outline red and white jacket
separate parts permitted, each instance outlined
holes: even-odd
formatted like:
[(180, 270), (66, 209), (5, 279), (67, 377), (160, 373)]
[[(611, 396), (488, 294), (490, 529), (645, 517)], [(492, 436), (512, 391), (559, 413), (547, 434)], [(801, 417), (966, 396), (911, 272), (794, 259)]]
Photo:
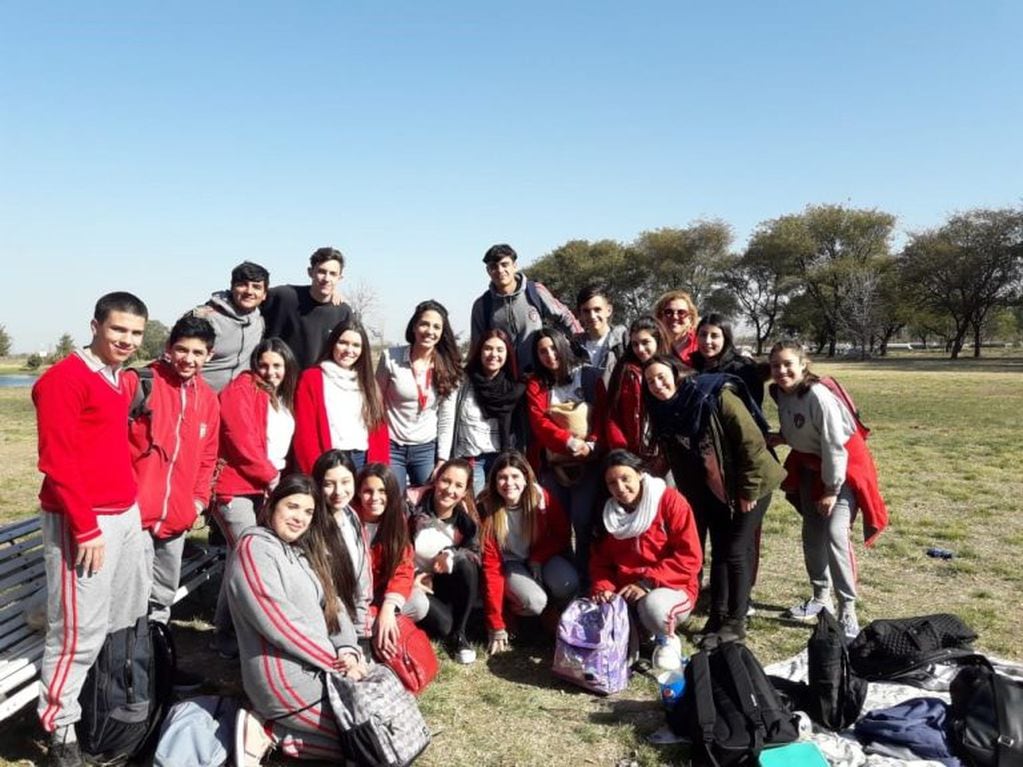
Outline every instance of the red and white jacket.
[(691, 604), (696, 604), (699, 590), (699, 576), (702, 565), (702, 553), (692, 509), (684, 497), (675, 488), (667, 488), (662, 495), (654, 518), (649, 528), (638, 537), (619, 539), (607, 534), (593, 542), (590, 552), (590, 575), (593, 593), (617, 590), (627, 585), (639, 582), (651, 588), (661, 587), (684, 591), (689, 597)]
[[(571, 543), (571, 529), (568, 517), (561, 505), (537, 484), (533, 487), (543, 494), (537, 509), (537, 523), (528, 561), (542, 565), (553, 557), (570, 549)], [(503, 608), (505, 587), (504, 558), (499, 542), (493, 532), (482, 534), (482, 563), (484, 612), (487, 626), (490, 631), (505, 630)]]
[(219, 443), (219, 455), (224, 464), (219, 474), (215, 488), (216, 497), (225, 502), (236, 496), (262, 494), (279, 473), (269, 459), (266, 427), (270, 396), (259, 384), (258, 376), (250, 371), (245, 371), (227, 385), (219, 394), (221, 423)]
[(400, 609), (410, 597), (415, 577), (414, 554), (412, 546), (407, 545), (394, 571), (388, 578), (384, 571), (385, 561), (385, 555), (383, 545), (374, 541), (370, 547), (373, 593), (371, 608), (378, 610), (386, 597), (390, 597)]
[[(329, 424), (325, 405), (323, 371), (318, 365), (302, 372), (295, 394), (295, 432), (293, 440), (294, 459), (298, 470), (304, 473), (310, 473), (317, 458), (332, 447)], [(366, 462), (390, 463), (389, 432), (385, 421), (369, 433)]]
[(167, 362), (160, 360), (151, 364), (153, 386), (147, 402), (149, 413), (138, 418), (128, 427), (133, 466), (139, 487), (139, 503), (143, 527), (159, 538), (173, 537), (190, 529), (199, 511), (209, 503), (213, 473), (217, 462), (220, 420), (220, 409), (217, 396), (210, 386), (198, 375), (184, 382)]
[(39, 498), (42, 510), (65, 514), (76, 541), (84, 543), (101, 535), (96, 516), (122, 513), (136, 503), (137, 487), (132, 469), (128, 440), (128, 410), (138, 384), (136, 376), (118, 375), (116, 386), (101, 371), (77, 352), (55, 364), (40, 377), (33, 387), (32, 398), (37, 411), (38, 445), (38, 469), (44, 476)]

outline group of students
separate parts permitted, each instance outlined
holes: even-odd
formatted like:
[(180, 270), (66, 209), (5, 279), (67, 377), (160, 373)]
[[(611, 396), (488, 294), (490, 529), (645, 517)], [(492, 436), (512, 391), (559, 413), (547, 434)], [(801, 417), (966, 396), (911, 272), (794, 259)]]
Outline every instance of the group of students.
[[(323, 673), (365, 674), (366, 662), (397, 651), (401, 620), (419, 623), (463, 664), (477, 659), (466, 630), (473, 606), (482, 599), (488, 654), (507, 650), (515, 633), (530, 631), (529, 616), (553, 618), (577, 594), (604, 602), (620, 594), (632, 607), (637, 634), (669, 638), (697, 604), (705, 553), (710, 554), (710, 615), (699, 633), (706, 645), (743, 639), (759, 551), (759, 529), (774, 490), (784, 487), (803, 515), (803, 549), (813, 594), (789, 613), (807, 620), (839, 600), (837, 613), (848, 634), (857, 632), (855, 565), (848, 531), (859, 507), (872, 538), (887, 520), (864, 436), (851, 412), (812, 372), (800, 344), (780, 341), (770, 353), (781, 432), (770, 434), (763, 416), (764, 368), (736, 351), (728, 321), (715, 313), (700, 319), (688, 293), (670, 290), (628, 328), (612, 325), (613, 307), (606, 290), (592, 285), (578, 293), (577, 318), (545, 288), (519, 272), (513, 248), (496, 244), (483, 256), (491, 285), (472, 307), (469, 353), (462, 359), (445, 307), (432, 299), (415, 306), (401, 345), (385, 349), (374, 366), (367, 332), (337, 291), (345, 262), (339, 251), (323, 247), (310, 257), (310, 284), (269, 287), (268, 271), (247, 261), (232, 271), (231, 287), (175, 322), (163, 356), (138, 377), (120, 368), (140, 344), (147, 308), (131, 293), (108, 293), (95, 306), (91, 343), (42, 375), (32, 393), (38, 412), (42, 510), (49, 602), (40, 714), (54, 764), (81, 764), (74, 733), (78, 690), (106, 635), (146, 613), (166, 622), (179, 577), (184, 535), (207, 508), (231, 549), (215, 618), (215, 648), (238, 661), (252, 710), (240, 716), (244, 763), (256, 764), (271, 744), (296, 757), (338, 757), (338, 731), (323, 697)], [(772, 449), (783, 440), (793, 448), (783, 469)]]

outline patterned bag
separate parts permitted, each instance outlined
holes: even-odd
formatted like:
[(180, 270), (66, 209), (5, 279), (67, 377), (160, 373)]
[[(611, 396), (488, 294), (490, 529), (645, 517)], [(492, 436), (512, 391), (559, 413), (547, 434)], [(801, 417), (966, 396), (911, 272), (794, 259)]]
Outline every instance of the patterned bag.
[(629, 624), (628, 609), (624, 600), (617, 594), (610, 603), (597, 603), (588, 599), (576, 599), (566, 608), (559, 622), (553, 668), (554, 674), (597, 694), (612, 694), (627, 688), (629, 676), (628, 662)]
[(402, 685), (389, 667), (371, 663), (367, 676), (355, 682), (340, 674), (332, 673), (326, 675), (327, 694), (339, 729), (340, 746), (348, 761), (360, 767), (400, 767), (411, 764), (429, 745), (432, 736), (414, 698)]

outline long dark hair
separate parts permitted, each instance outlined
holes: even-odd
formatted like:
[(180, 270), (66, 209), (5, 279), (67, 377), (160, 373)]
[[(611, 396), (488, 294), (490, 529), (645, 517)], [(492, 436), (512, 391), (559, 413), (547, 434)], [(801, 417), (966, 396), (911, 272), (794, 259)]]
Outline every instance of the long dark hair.
[(346, 332), (354, 332), (359, 335), (362, 343), (362, 351), (355, 364), (354, 369), (363, 400), (362, 411), (363, 422), (368, 431), (373, 431), (385, 420), (385, 410), (375, 376), (371, 355), (371, 349), (368, 334), (361, 322), (353, 317), (339, 323), (332, 329), (322, 350), (317, 362), (332, 361), (334, 348), (341, 336)]
[[(532, 351), (534, 362), (534, 374), (548, 389), (571, 381), (572, 373), (581, 362), (572, 349), (567, 337), (559, 328), (549, 327), (543, 327), (534, 334), (532, 345)], [(538, 349), (540, 342), (545, 339), (550, 339), (558, 356), (558, 368), (555, 372), (548, 369), (539, 361)]]
[(326, 473), (333, 468), (341, 467), (350, 472), (354, 480), (357, 473), (351, 457), (343, 451), (332, 449), (320, 455), (314, 464), (312, 471), (312, 478), (321, 495), (325, 513), (317, 516), (317, 523), (322, 519), (324, 539), (328, 542), (326, 548), (330, 559), (332, 576), (336, 586), (336, 591), (354, 620), (356, 599), (358, 589), (357, 576), (349, 551), (342, 539), (323, 491), (323, 485)]
[(384, 463), (367, 463), (358, 474), (356, 480), (356, 500), (361, 506), (361, 486), (368, 477), (377, 477), (383, 484), (387, 499), (385, 510), (380, 520), (375, 539), (382, 541), (384, 555), (383, 562), (383, 578), (385, 582), (392, 577), (409, 544), (408, 526), (404, 497), (393, 471)]
[(426, 311), (434, 311), (442, 317), (442, 328), (441, 337), (434, 349), (433, 370), (433, 385), (438, 397), (444, 397), (457, 389), (463, 373), (458, 345), (451, 327), (447, 310), (443, 305), (431, 299), (419, 303), (416, 308), (406, 327), (405, 339), (412, 346), (415, 342), (414, 327)]
[[(299, 494), (311, 496), (314, 503), (313, 517), (307, 530), (293, 545), (302, 551), (322, 587), (324, 603), (322, 609), (328, 631), (335, 634), (339, 629), (338, 597), (345, 603), (350, 615), (354, 618), (354, 590), (339, 591), (337, 581), (337, 571), (342, 570), (337, 553), (343, 546), (340, 541), (333, 520), (327, 512), (318, 486), (311, 477), (303, 474), (291, 474), (283, 478), (260, 509), (257, 521), (262, 526), (272, 530), (271, 522), (278, 503), (289, 496)], [(348, 559), (349, 579), (353, 580), (351, 575), (352, 567)]]
[(770, 350), (768, 360), (772, 359), (775, 353), (785, 350), (789, 350), (795, 352), (799, 358), (805, 363), (806, 367), (802, 380), (797, 386), (796, 391), (797, 397), (802, 397), (810, 389), (812, 385), (820, 381), (820, 376), (813, 372), (811, 368), (811, 358), (809, 354), (802, 343), (794, 339), (784, 339), (775, 343)]
[(284, 341), (276, 337), (271, 337), (263, 340), (255, 347), (250, 357), (250, 370), (256, 373), (261, 356), (267, 352), (279, 353), (285, 364), (285, 375), (276, 393), (257, 375), (257, 384), (271, 396), (271, 403), (276, 411), (278, 407), (278, 401), (282, 402), (289, 411), (294, 411), (294, 395), (299, 374), (299, 367), (295, 357), (290, 348)]
[(632, 348), (632, 338), (633, 334), (644, 331), (653, 336), (657, 343), (654, 355), (669, 354), (669, 345), (663, 327), (653, 316), (644, 315), (633, 321), (629, 327), (624, 353), (616, 364), (608, 383), (608, 393), (609, 411), (616, 411), (620, 400), (621, 390), (621, 382), (627, 365), (641, 365)]
[[(730, 353), (735, 354), (735, 349), (733, 331), (730, 320), (722, 314), (715, 312), (711, 312), (701, 318), (696, 328), (697, 336), (702, 327), (709, 325), (720, 329), (723, 337), (723, 348), (716, 359), (723, 359)], [(699, 352), (700, 356), (707, 362), (709, 361)]]
[(471, 375), (483, 375), (481, 357), (483, 345), (488, 341), (495, 338), (501, 341), (506, 349), (506, 360), (501, 370), (510, 380), (514, 381), (518, 379), (518, 368), (516, 348), (507, 333), (499, 328), (491, 328), (483, 333), (470, 349), (465, 369)]

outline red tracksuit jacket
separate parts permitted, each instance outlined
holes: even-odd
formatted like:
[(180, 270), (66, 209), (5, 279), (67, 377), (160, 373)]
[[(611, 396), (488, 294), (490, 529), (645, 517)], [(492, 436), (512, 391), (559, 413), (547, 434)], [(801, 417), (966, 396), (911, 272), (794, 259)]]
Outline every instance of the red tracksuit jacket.
[(221, 424), (219, 446), (219, 454), (224, 463), (216, 483), (215, 493), (218, 498), (225, 501), (235, 496), (262, 494), (277, 475), (277, 471), (268, 458), (266, 426), (270, 395), (258, 385), (258, 375), (250, 371), (244, 371), (220, 392)]

